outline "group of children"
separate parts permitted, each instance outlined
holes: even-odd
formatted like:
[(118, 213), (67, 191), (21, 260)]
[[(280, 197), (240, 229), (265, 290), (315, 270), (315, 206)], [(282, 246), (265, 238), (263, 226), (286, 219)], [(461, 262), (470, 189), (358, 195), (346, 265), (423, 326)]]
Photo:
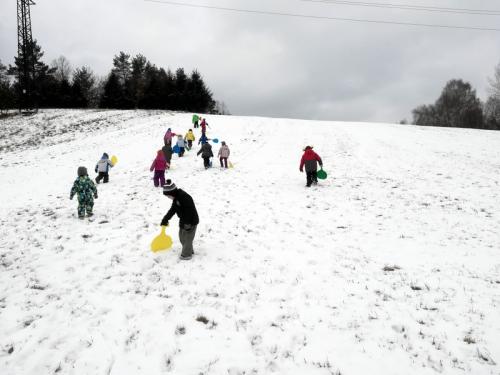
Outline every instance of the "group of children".
[[(158, 152), (150, 167), (150, 171), (154, 172), (153, 182), (155, 187), (162, 187), (165, 183), (165, 173), (170, 167), (172, 156), (175, 150), (179, 157), (183, 157), (186, 149), (190, 151), (196, 138), (191, 128), (184, 137), (180, 134), (178, 135), (172, 132), (170, 127), (164, 135), (164, 146)], [(90, 218), (93, 214), (94, 199), (98, 198), (96, 186), (93, 181), (89, 178), (86, 167), (80, 166), (77, 171), (78, 176), (73, 185), (70, 194), (70, 200), (77, 194), (78, 200), (78, 218), (83, 219), (86, 215)], [(306, 186), (309, 187), (313, 184), (317, 184), (317, 164), (323, 166), (322, 160), (318, 154), (314, 152), (312, 146), (306, 146), (300, 162), (299, 169), (302, 173), (305, 166), (306, 174)], [(194, 129), (201, 127), (201, 135), (198, 143), (201, 147), (197, 154), (202, 156), (205, 169), (211, 168), (212, 164), (210, 159), (214, 156), (209, 140), (206, 134), (206, 129), (208, 125), (205, 119), (193, 114), (192, 120)], [(104, 152), (102, 156), (95, 166), (95, 172), (98, 174), (95, 181), (98, 185), (102, 180), (105, 184), (109, 182), (109, 171), (113, 166), (108, 154)], [(222, 141), (218, 154), (221, 168), (228, 168), (228, 159), (230, 155), (230, 150), (226, 142)], [(175, 147), (171, 146), (175, 139)]]
[[(185, 135), (174, 133), (171, 128), (168, 128), (164, 136), (164, 146), (157, 153), (156, 157), (150, 167), (150, 171), (154, 173), (153, 182), (155, 187), (160, 187), (164, 185), (165, 181), (165, 173), (170, 167), (172, 155), (175, 151), (179, 157), (183, 157), (186, 150), (190, 151), (193, 147), (193, 143), (196, 139), (192, 129), (189, 129)], [(193, 115), (192, 122), (194, 128), (201, 128), (201, 135), (197, 144), (202, 146), (196, 155), (202, 155), (205, 169), (211, 168), (212, 164), (210, 160), (214, 155), (206, 133), (208, 125), (205, 118), (202, 118), (197, 115)], [(228, 168), (228, 160), (230, 153), (228, 145), (223, 141), (219, 150), (218, 155), (220, 162), (221, 168)]]

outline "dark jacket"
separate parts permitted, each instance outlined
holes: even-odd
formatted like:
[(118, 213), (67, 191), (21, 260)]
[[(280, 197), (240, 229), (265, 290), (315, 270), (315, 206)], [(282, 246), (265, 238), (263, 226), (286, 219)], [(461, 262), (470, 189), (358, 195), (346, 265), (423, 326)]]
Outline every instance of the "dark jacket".
[(171, 163), (170, 162), (172, 158), (172, 148), (169, 146), (163, 146), (162, 149), (163, 152), (167, 163)]
[(177, 189), (170, 194), (174, 197), (171, 207), (165, 216), (163, 220), (169, 221), (176, 213), (179, 218), (179, 225), (182, 229), (187, 225), (193, 226), (199, 224), (199, 219), (197, 211), (193, 200), (191, 196), (187, 193), (181, 189)]
[(197, 155), (200, 155), (201, 152), (202, 157), (205, 158), (213, 157), (214, 156), (213, 154), (211, 145), (209, 143), (205, 143), (205, 145), (204, 143), (199, 151), (198, 151)]

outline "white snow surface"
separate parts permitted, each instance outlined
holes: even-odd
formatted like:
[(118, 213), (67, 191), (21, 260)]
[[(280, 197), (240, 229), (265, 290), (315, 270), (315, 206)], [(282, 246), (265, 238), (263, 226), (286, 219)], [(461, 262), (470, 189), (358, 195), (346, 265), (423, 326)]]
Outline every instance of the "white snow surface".
[[(182, 159), (175, 156), (168, 177), (193, 197), (200, 215), (194, 259), (181, 262), (176, 217), (167, 229), (175, 243), (170, 251), (153, 254), (148, 246), (159, 231), (159, 224), (171, 203), (152, 182), (149, 168), (168, 126), (185, 135), (192, 115), (160, 111), (103, 111), (45, 110), (32, 117), (16, 117), (0, 120), (0, 375), (36, 374), (190, 374), (343, 374), (500, 374), (500, 132), (378, 124), (323, 122), (227, 116), (208, 116), (208, 135), (228, 142), (234, 169), (221, 170), (217, 163), (207, 171), (193, 149)], [(93, 221), (76, 218), (77, 201), (68, 198), (78, 165), (92, 170), (103, 152), (118, 156), (119, 163), (110, 171), (110, 184), (99, 184)], [(322, 158), (329, 176), (315, 187), (305, 188), (305, 176), (298, 171), (304, 145), (311, 143)]]

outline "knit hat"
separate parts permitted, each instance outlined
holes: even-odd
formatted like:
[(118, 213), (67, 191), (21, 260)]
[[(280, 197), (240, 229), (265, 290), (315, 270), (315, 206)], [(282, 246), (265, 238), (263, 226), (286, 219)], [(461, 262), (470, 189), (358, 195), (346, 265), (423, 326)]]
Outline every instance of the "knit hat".
[(223, 144), (221, 145), (226, 145), (225, 141), (220, 142)]
[(311, 149), (313, 149), (313, 146), (306, 145), (308, 146), (304, 146), (306, 147), (302, 150), (305, 151)]
[(102, 159), (108, 159), (109, 157), (110, 156), (106, 153), (103, 153)]
[(163, 186), (163, 194), (166, 195), (172, 195), (177, 189), (176, 185), (169, 179), (168, 178)]
[(80, 166), (79, 168), (78, 166), (77, 174), (79, 177), (88, 176), (88, 173), (86, 168), (82, 166)]

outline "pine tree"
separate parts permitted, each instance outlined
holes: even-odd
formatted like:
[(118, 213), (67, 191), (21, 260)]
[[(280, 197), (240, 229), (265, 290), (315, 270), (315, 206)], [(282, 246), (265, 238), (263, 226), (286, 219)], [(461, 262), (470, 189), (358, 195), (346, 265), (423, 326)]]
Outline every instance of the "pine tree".
[(186, 99), (187, 89), (188, 78), (185, 73), (183, 68), (177, 68), (175, 75), (175, 91), (174, 110), (187, 110), (187, 97)]
[(146, 81), (145, 74), (146, 67), (148, 63), (147, 59), (143, 55), (139, 54), (132, 59), (131, 64), (131, 97), (134, 104), (134, 108), (139, 108), (139, 104), (142, 100), (144, 96), (145, 92)]
[(115, 73), (111, 72), (104, 86), (104, 89), (99, 106), (101, 108), (105, 108), (122, 109), (124, 101), (124, 91), (122, 86), (120, 83), (118, 78)]
[[(44, 54), (41, 49), (36, 40), (34, 40), (32, 46), (33, 55), (28, 58), (28, 65), (34, 66), (34, 76), (25, 76), (25, 73), (23, 69), (23, 62), (24, 58), (22, 54), (19, 56), (15, 57), (15, 65), (9, 67), (9, 74), (15, 75), (17, 82), (15, 86), (18, 98), (22, 98), (26, 103), (20, 103), (24, 106), (29, 106), (34, 107), (41, 106), (45, 106), (49, 103), (54, 103), (54, 98), (55, 80), (53, 76), (54, 70), (53, 68), (49, 68), (42, 60)], [(20, 82), (25, 82), (30, 87), (31, 93), (31, 97), (26, 97), (24, 93), (21, 91), (23, 86)]]
[(207, 113), (211, 113), (214, 108), (215, 103), (212, 98), (212, 94), (205, 84), (200, 74), (196, 69), (191, 74), (187, 84), (186, 95), (186, 102), (188, 107), (187, 109), (194, 112)]
[(93, 93), (95, 89), (96, 81), (95, 75), (93, 73), (89, 68), (84, 66), (75, 70), (73, 77), (72, 85), (72, 89), (73, 105), (78, 108), (88, 108), (91, 104)]
[(126, 82), (127, 82), (131, 75), (131, 68), (130, 55), (125, 53), (122, 50), (118, 55), (114, 56), (113, 60), (113, 64), (114, 68), (112, 69), (112, 73), (114, 73), (118, 79), (120, 84), (124, 87)]

